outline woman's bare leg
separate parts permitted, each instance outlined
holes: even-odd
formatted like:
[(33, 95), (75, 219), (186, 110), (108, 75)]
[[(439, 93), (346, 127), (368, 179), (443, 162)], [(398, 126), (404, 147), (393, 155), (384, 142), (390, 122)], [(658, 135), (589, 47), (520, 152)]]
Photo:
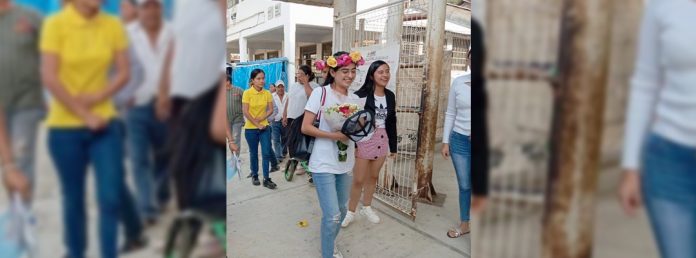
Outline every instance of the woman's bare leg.
[(369, 161), (369, 175), (366, 176), (365, 180), (364, 189), (365, 191), (363, 195), (363, 201), (362, 199), (363, 206), (370, 206), (373, 198), (374, 193), (376, 190), (376, 186), (380, 171), (385, 161), (386, 157), (382, 157), (373, 161)]
[(364, 159), (356, 158), (356, 160), (353, 171), (353, 179), (350, 196), (348, 210), (352, 212), (355, 212), (359, 201), (365, 179), (369, 173), (368, 169), (369, 161)]

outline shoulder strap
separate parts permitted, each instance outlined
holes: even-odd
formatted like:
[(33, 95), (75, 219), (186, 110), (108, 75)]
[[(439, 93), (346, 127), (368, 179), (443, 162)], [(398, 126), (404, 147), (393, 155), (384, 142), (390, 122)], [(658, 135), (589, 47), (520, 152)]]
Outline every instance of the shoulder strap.
[(316, 121), (320, 121), (320, 119), (323, 107), (324, 107), (326, 99), (326, 89), (325, 87), (321, 87), (322, 91), (321, 100), (321, 104), (320, 109), (317, 116)]

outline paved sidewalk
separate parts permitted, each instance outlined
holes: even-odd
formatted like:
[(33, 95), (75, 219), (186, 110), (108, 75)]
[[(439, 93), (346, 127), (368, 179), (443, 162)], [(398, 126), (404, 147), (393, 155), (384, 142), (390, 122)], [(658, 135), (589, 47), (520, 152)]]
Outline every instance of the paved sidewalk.
[[(271, 173), (271, 177), (278, 185), (278, 189), (270, 190), (261, 186), (253, 186), (246, 176), (249, 172), (247, 145), (243, 142), (242, 149), (243, 169), (241, 182), (237, 175), (228, 185), (228, 257), (280, 257), (320, 257), (320, 237), (321, 211), (319, 206), (315, 188), (308, 183), (306, 175), (296, 176), (290, 183), (284, 179), (282, 172)], [(434, 184), (438, 192), (446, 196), (443, 207), (437, 207), (419, 202), (416, 222), (375, 200), (373, 204), (382, 220), (379, 224), (372, 224), (362, 217), (348, 227), (341, 229), (337, 241), (339, 249), (347, 257), (470, 257), (470, 238), (449, 239), (446, 235), (447, 229), (457, 224), (458, 216), (458, 194), (454, 171), (450, 161), (444, 161), (440, 156), (435, 160)], [(300, 220), (307, 220), (309, 225), (303, 228), (297, 225)]]
[[(35, 200), (33, 208), (38, 220), (38, 227), (39, 257), (61, 257), (67, 252), (63, 245), (62, 202), (57, 175), (50, 157), (47, 151), (46, 131), (43, 127), (37, 140), (37, 187), (35, 191)], [(154, 227), (147, 229), (149, 244), (145, 249), (121, 257), (128, 258), (146, 258), (161, 257), (167, 229), (176, 212), (174, 205), (169, 205), (166, 213)], [(95, 199), (93, 171), (89, 171), (88, 176), (88, 190), (86, 198), (87, 204), (89, 244), (87, 254), (88, 258), (99, 258), (99, 249), (97, 229), (97, 224), (99, 217), (97, 205)], [(0, 212), (4, 211), (8, 200), (5, 191), (0, 191)], [(123, 241), (123, 235), (119, 235), (120, 241)], [(128, 173), (128, 178), (132, 177), (132, 173)]]

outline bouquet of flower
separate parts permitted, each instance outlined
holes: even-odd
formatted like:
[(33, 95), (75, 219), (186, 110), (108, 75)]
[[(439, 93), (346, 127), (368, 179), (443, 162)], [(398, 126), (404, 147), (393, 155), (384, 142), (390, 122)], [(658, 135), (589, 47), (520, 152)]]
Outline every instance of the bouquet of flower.
[[(336, 104), (331, 106), (327, 106), (324, 110), (323, 117), (327, 123), (330, 127), (332, 131), (341, 131), (341, 129), (346, 120), (362, 109), (359, 105), (351, 103), (345, 103), (343, 104)], [(348, 145), (338, 140), (336, 143), (339, 150), (338, 158), (340, 162), (345, 162), (347, 159), (347, 151)]]

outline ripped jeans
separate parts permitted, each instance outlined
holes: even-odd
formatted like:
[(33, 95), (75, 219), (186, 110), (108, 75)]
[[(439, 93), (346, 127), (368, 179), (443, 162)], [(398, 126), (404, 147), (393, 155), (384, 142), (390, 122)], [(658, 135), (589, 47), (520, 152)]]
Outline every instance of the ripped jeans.
[(342, 174), (320, 173), (313, 173), (313, 178), (322, 212), (321, 237), (321, 252), (323, 258), (329, 258), (333, 257), (333, 253), (335, 241), (341, 227), (340, 226), (347, 212), (347, 202), (349, 198), (350, 188), (352, 181), (352, 172)]

